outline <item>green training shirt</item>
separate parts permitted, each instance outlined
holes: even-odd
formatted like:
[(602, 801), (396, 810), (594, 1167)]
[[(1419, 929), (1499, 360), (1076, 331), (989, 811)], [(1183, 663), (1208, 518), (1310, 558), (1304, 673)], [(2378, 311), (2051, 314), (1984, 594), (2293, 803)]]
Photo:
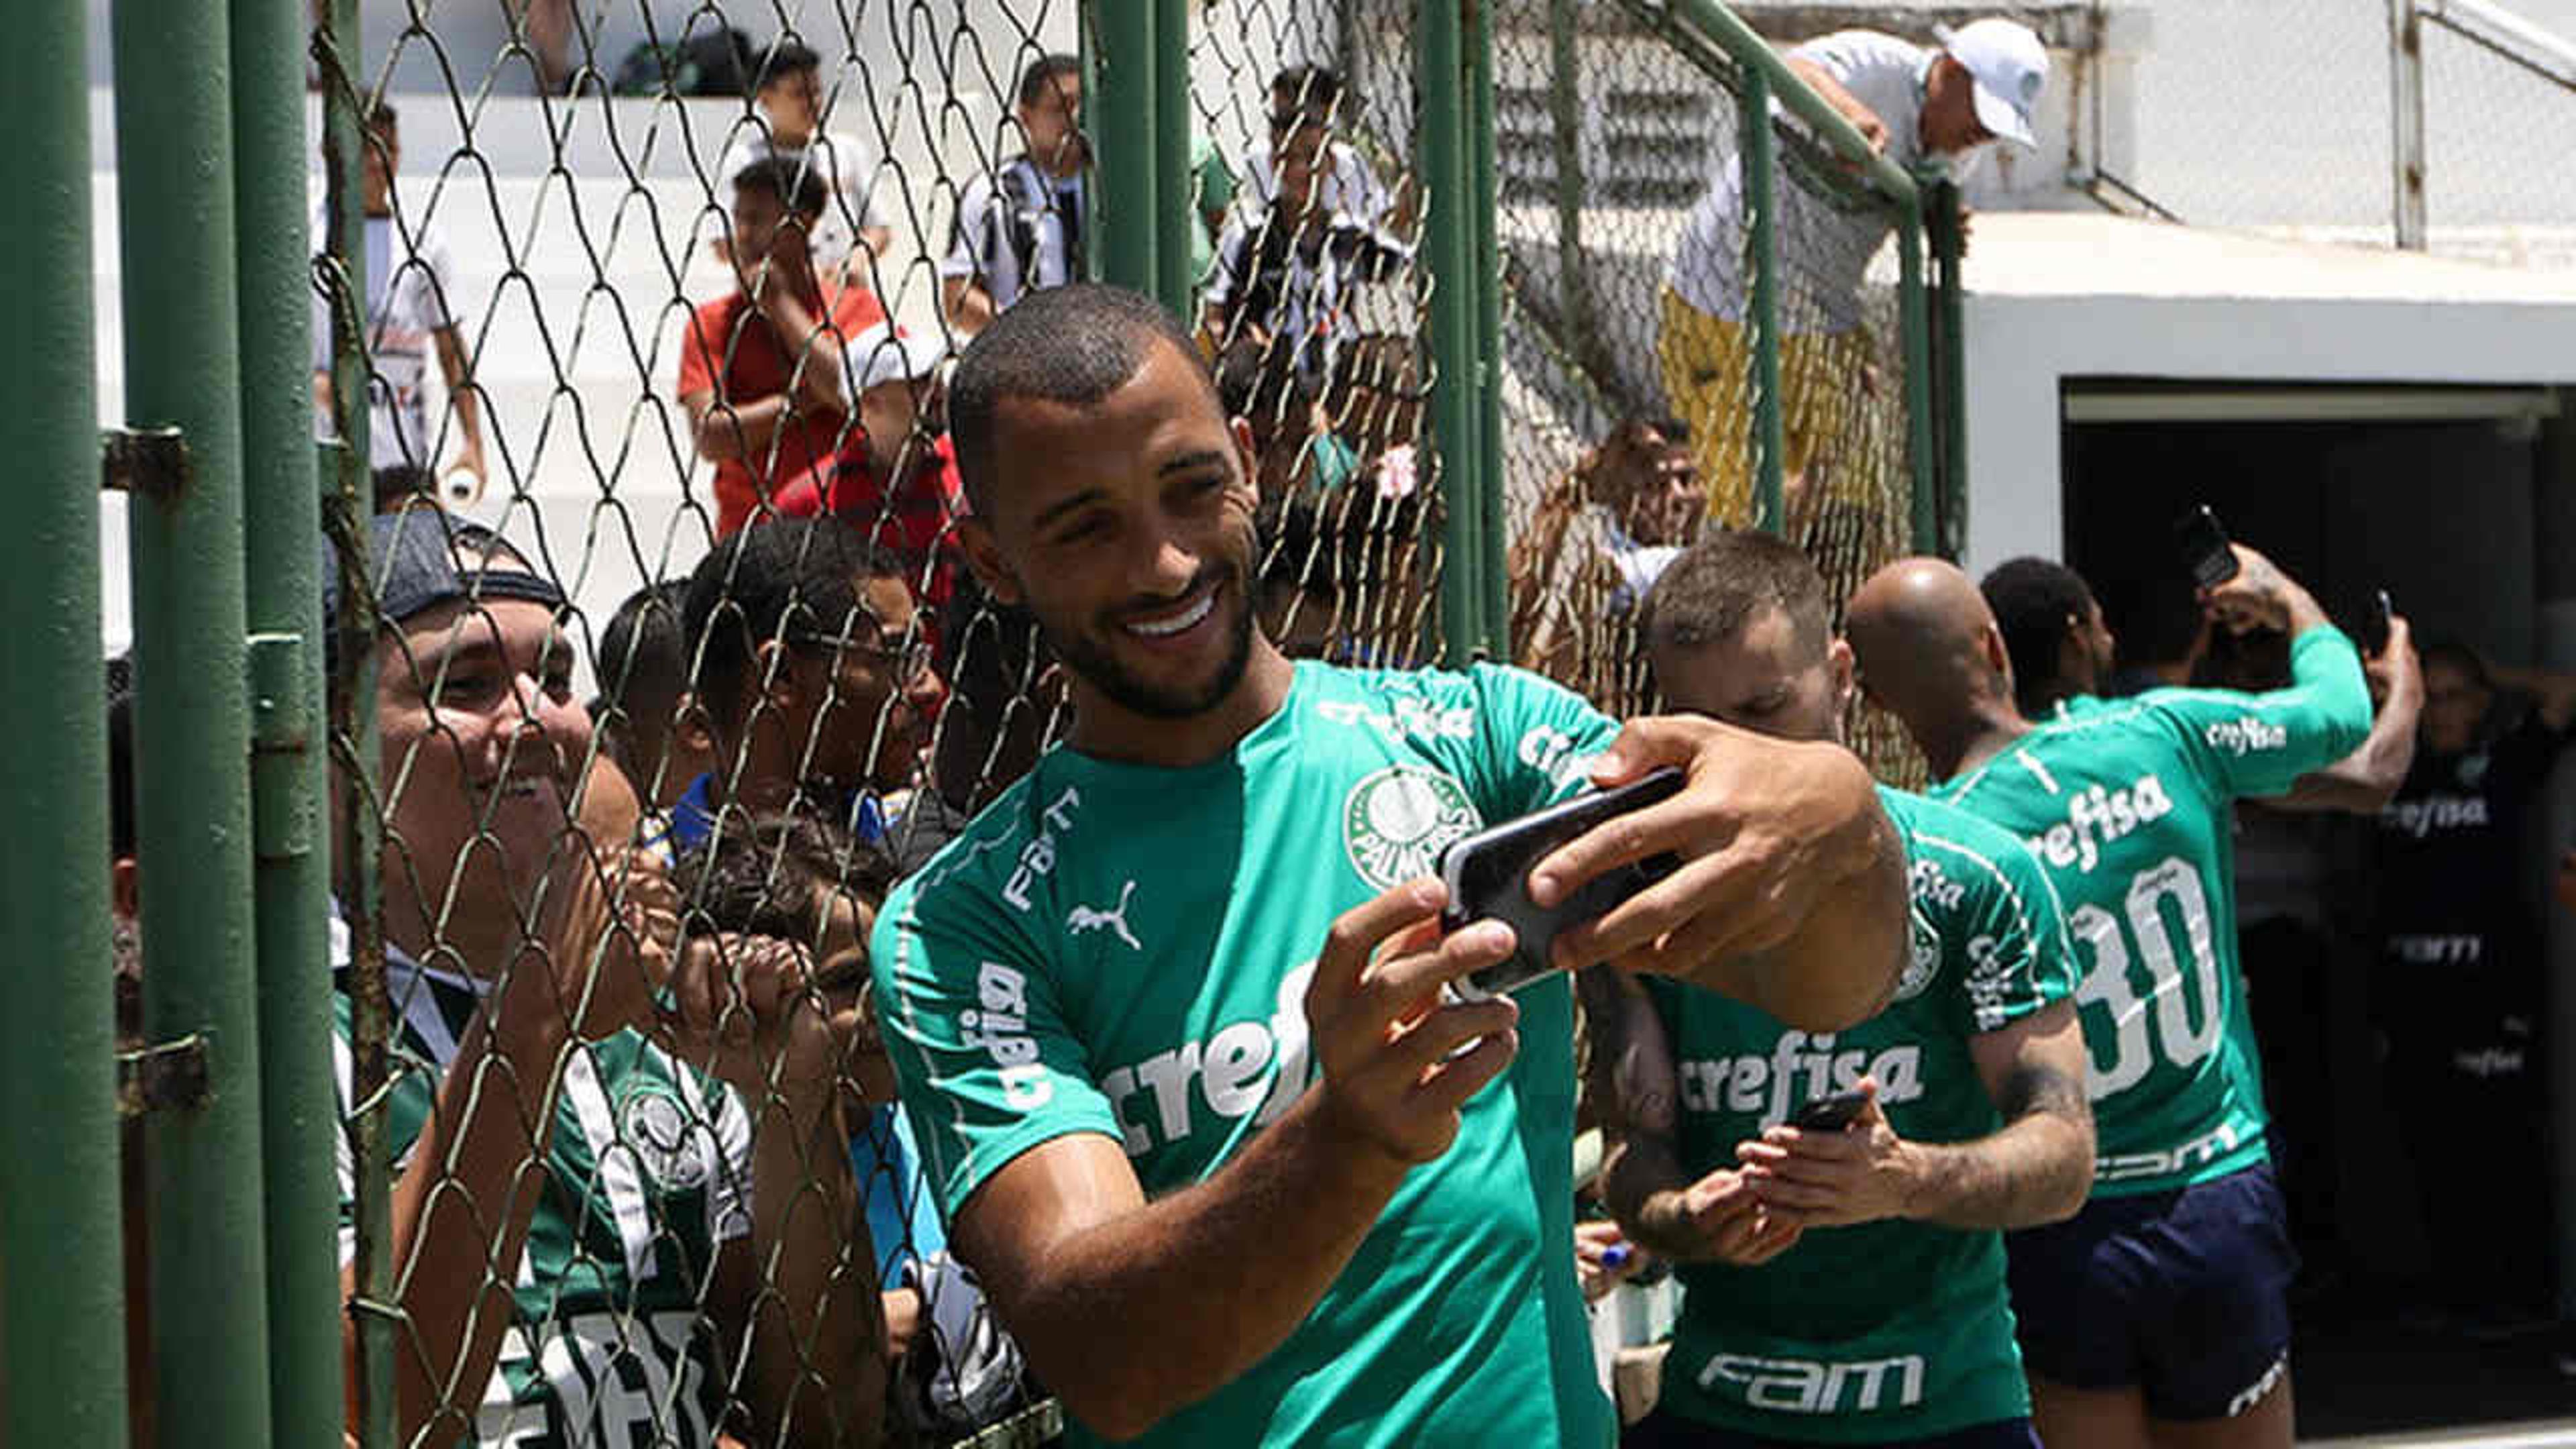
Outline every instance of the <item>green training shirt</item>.
[[(1969, 1043), (2074, 993), (2076, 971), (2053, 887), (2017, 839), (1995, 826), (1919, 796), (1882, 787), (1880, 797), (1905, 841), (1910, 877), (1913, 954), (1890, 1005), (1872, 1020), (1837, 1034), (1807, 1034), (1730, 997), (1656, 977), (1645, 983), (1670, 1038), (1679, 1077), (1678, 1153), (1693, 1177), (1738, 1164), (1735, 1149), (1812, 1099), (1850, 1088), (1865, 1072), (1878, 1078), (1882, 1107), (1899, 1136), (1928, 1143), (1976, 1140), (2003, 1125), (1974, 1064)], [(1932, 1437), (2030, 1412), (2007, 1292), (2002, 1235), (1899, 1220), (1808, 1231), (1795, 1247), (1764, 1265), (1680, 1264), (1686, 1299), (1663, 1377), (1661, 1407), (1681, 1417), (1764, 1439), (1820, 1443), (1876, 1443)]]
[[(700, 1307), (718, 1247), (750, 1232), (751, 1125), (732, 1089), (678, 1062), (634, 1032), (626, 1032), (572, 1052), (564, 1070), (540, 1194), (515, 1279), (512, 1317), (467, 1443), (514, 1449), (559, 1449), (608, 1444), (713, 1445), (724, 1405), (726, 1372), (712, 1324)], [(387, 980), (395, 1020), (387, 1118), (397, 1172), (418, 1138), (480, 997), (481, 984), (413, 963), (388, 947)], [(334, 1000), (338, 1099), (341, 1261), (354, 1258), (355, 1157), (348, 1119), (352, 1080), (351, 1008), (345, 968)], [(346, 963), (345, 933), (334, 923), (335, 957)]]
[[(950, 1216), (1015, 1155), (1066, 1134), (1095, 1133), (1120, 1143), (1149, 1197), (1208, 1179), (1312, 1081), (1302, 997), (1332, 920), (1405, 880), (1433, 873), (1442, 847), (1489, 822), (1516, 817), (1576, 789), (1616, 726), (1571, 693), (1519, 671), (1482, 665), (1463, 673), (1365, 672), (1301, 662), (1282, 708), (1217, 760), (1186, 770), (1117, 764), (1056, 748), (891, 897), (880, 915), (871, 952), (888, 1046), (934, 1191)], [(1597, 1382), (1572, 1261), (1572, 992), (1561, 976), (1519, 992), (1521, 1048), (1513, 1066), (1466, 1105), (1459, 1137), (1443, 1157), (1413, 1169), (1348, 1265), (1291, 1337), (1232, 1384), (1165, 1420), (1140, 1442), (1158, 1446), (1607, 1446), (1615, 1426)], [(1102, 1323), (1101, 1331), (1153, 1340), (1155, 1323)]]
[(2123, 701), (2078, 701), (1934, 795), (2022, 835), (2055, 882), (2083, 965), (2079, 1001), (2099, 1147), (2094, 1194), (2131, 1196), (2206, 1181), (2265, 1161), (2266, 1116), (2240, 976), (2235, 915), (2231, 801), (2236, 797), (2276, 795), (2355, 750), (2369, 732), (2371, 708), (2357, 653), (2339, 629), (2320, 625), (2302, 633), (2292, 647), (2292, 686), (2258, 695), (2224, 690), (2160, 689)]

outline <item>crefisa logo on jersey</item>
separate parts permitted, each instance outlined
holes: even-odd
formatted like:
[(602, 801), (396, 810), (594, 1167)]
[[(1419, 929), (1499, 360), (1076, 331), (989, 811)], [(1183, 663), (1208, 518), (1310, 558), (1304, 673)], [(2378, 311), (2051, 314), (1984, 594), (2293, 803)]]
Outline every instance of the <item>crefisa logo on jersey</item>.
[(2075, 794), (2068, 802), (2067, 819), (2026, 840), (2030, 849), (2055, 868), (2077, 867), (2088, 871), (2099, 861), (2101, 845), (2119, 840), (2135, 830), (2172, 812), (2173, 804), (2159, 778), (2150, 772), (2128, 787), (2113, 791), (2096, 784)]
[(1445, 847), (1481, 828), (1481, 817), (1461, 787), (1447, 774), (1427, 768), (1399, 765), (1376, 771), (1355, 784), (1346, 799), (1341, 818), (1347, 853), (1354, 870), (1376, 889), (1384, 890), (1435, 871)]
[(646, 1177), (664, 1193), (686, 1192), (703, 1186), (714, 1168), (710, 1142), (698, 1131), (689, 1108), (668, 1085), (650, 1080), (633, 1084), (623, 1096), (617, 1113), (623, 1143), (632, 1150)]

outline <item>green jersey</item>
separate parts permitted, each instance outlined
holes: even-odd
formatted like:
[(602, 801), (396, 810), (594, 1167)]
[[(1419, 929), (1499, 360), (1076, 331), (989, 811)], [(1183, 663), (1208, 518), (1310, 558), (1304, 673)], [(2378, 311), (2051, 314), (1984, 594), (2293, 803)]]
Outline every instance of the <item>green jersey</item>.
[[(569, 1449), (642, 1443), (712, 1446), (727, 1395), (722, 1355), (701, 1301), (719, 1246), (750, 1231), (751, 1125), (732, 1090), (684, 1066), (634, 1032), (574, 1050), (564, 1066), (539, 1199), (515, 1277), (512, 1317), (467, 1443), (514, 1449)], [(484, 986), (410, 961), (388, 946), (387, 979), (395, 1021), (387, 1119), (397, 1167), (410, 1155)], [(334, 923), (341, 989), (336, 996), (341, 1259), (354, 1257), (355, 1146), (349, 1130), (352, 1071), (345, 935)]]
[[(1208, 1179), (1299, 1097), (1313, 1078), (1302, 999), (1327, 930), (1338, 915), (1434, 868), (1443, 847), (1488, 823), (1518, 816), (1575, 790), (1616, 727), (1571, 693), (1515, 670), (1480, 665), (1464, 673), (1367, 672), (1301, 662), (1283, 706), (1221, 757), (1192, 769), (1145, 768), (1054, 749), (885, 903), (871, 952), (887, 1042), (933, 1189), (950, 1215), (1017, 1153), (1073, 1133), (1118, 1141), (1149, 1197)], [(1211, 1397), (1168, 1418), (1140, 1442), (1161, 1446), (1607, 1446), (1615, 1424), (1597, 1381), (1572, 1261), (1572, 992), (1560, 976), (1518, 993), (1520, 1055), (1464, 1108), (1460, 1135), (1443, 1157), (1414, 1168), (1320, 1303), (1277, 1349)], [(1104, 1331), (1152, 1336), (1155, 1324), (1103, 1324)]]
[(2231, 804), (2235, 797), (2275, 795), (2357, 749), (2370, 728), (2371, 709), (2357, 654), (2341, 631), (2323, 625), (2303, 632), (2292, 646), (2293, 686), (2262, 694), (2163, 688), (2120, 702), (2079, 701), (1934, 794), (2023, 835), (2057, 886), (2084, 961), (2079, 1001), (2099, 1147), (2095, 1195), (2137, 1195), (2209, 1180), (2265, 1161), (2265, 1112), (2237, 958)]
[[(1843, 1033), (1807, 1034), (1732, 998), (1657, 977), (1645, 982), (1670, 1039), (1679, 1078), (1678, 1153), (1693, 1177), (1737, 1163), (1735, 1148), (1812, 1100), (1875, 1076), (1890, 1125), (1907, 1140), (1954, 1143), (1990, 1135), (2002, 1125), (1973, 1060), (1969, 1043), (2074, 993), (2076, 969), (2053, 887), (2017, 839), (1994, 826), (1918, 796), (1882, 787), (1879, 795), (1904, 839), (1911, 878), (1912, 958), (1887, 1009)], [(1663, 1378), (1661, 1406), (1681, 1417), (1765, 1440), (1874, 1444), (1928, 1438), (2030, 1412), (2007, 1292), (2002, 1235), (1894, 1220), (1809, 1231), (1790, 1251), (1756, 1268), (1709, 1262), (1680, 1265), (1686, 1297)]]

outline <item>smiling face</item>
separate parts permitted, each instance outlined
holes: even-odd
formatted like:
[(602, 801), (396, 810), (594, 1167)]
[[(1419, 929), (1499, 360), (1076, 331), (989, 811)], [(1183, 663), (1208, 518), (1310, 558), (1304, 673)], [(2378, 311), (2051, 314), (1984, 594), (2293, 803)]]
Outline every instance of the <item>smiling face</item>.
[(1836, 638), (1821, 650), (1801, 638), (1788, 612), (1775, 606), (1766, 608), (1730, 637), (1690, 646), (1659, 638), (1652, 652), (1656, 683), (1672, 708), (1775, 737), (1808, 741), (1839, 741), (1853, 686), (1852, 654), (1847, 644)]
[(400, 927), (435, 920), (451, 895), (468, 912), (507, 911), (509, 901), (528, 902), (570, 824), (573, 775), (590, 751), (592, 724), (572, 690), (573, 647), (545, 605), (518, 599), (439, 604), (404, 621), (377, 653), (381, 779), (393, 803), (387, 821), (386, 920)]
[(1168, 340), (1157, 339), (1132, 377), (1096, 404), (1077, 406), (1024, 397), (1005, 398), (994, 408), (992, 516), (971, 521), (964, 532), (969, 555), (989, 592), (1005, 603), (1025, 605), (1076, 682), (1078, 731), (1088, 739), (1150, 737), (1158, 723), (1204, 716), (1231, 700), (1254, 650), (1255, 470), (1247, 429), (1227, 422), (1204, 372)]

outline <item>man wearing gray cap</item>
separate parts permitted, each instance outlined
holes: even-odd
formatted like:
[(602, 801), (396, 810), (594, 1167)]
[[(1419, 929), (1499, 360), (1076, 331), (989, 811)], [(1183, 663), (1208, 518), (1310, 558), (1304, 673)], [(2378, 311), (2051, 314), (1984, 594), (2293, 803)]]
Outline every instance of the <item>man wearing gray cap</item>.
[[(1816, 38), (1786, 53), (1787, 65), (1901, 169), (1936, 163), (1957, 176), (1998, 140), (2036, 148), (2033, 110), (2046, 85), (2050, 62), (2036, 34), (2012, 20), (1987, 19), (1935, 31), (1939, 44), (1930, 50), (1876, 31), (1847, 30)], [(1748, 521), (1751, 509), (1748, 295), (1742, 166), (1731, 143), (1719, 149), (1709, 186), (1688, 219), (1664, 289), (1658, 354), (1671, 411), (1690, 425), (1714, 516), (1733, 525)], [(1782, 289), (1784, 468), (1792, 503), (1812, 504), (1805, 486), (1831, 472), (1850, 413), (1847, 399), (1870, 366), (1871, 348), (1857, 296), (1871, 259), (1892, 229), (1884, 212), (1839, 210), (1812, 188), (1784, 181), (1778, 188), (1778, 255), (1786, 285)]]
[[(574, 693), (560, 589), (494, 533), (426, 507), (371, 519), (368, 578), (379, 624), (373, 655), (384, 843), (377, 863), (392, 1041), (380, 1103), (393, 1154), (390, 1251), (400, 1332), (393, 1370), (400, 1442), (479, 1445), (647, 1443), (714, 1447), (736, 1413), (766, 1440), (874, 1445), (881, 1438), (885, 1332), (858, 1216), (832, 1071), (857, 1001), (808, 989), (801, 953), (702, 940), (677, 948), (679, 897), (658, 871), (618, 850), (637, 813), (615, 770), (590, 771), (592, 721)], [(343, 1322), (344, 1352), (356, 1363), (355, 1185), (351, 942), (334, 920), (342, 1265), (353, 1309)]]

